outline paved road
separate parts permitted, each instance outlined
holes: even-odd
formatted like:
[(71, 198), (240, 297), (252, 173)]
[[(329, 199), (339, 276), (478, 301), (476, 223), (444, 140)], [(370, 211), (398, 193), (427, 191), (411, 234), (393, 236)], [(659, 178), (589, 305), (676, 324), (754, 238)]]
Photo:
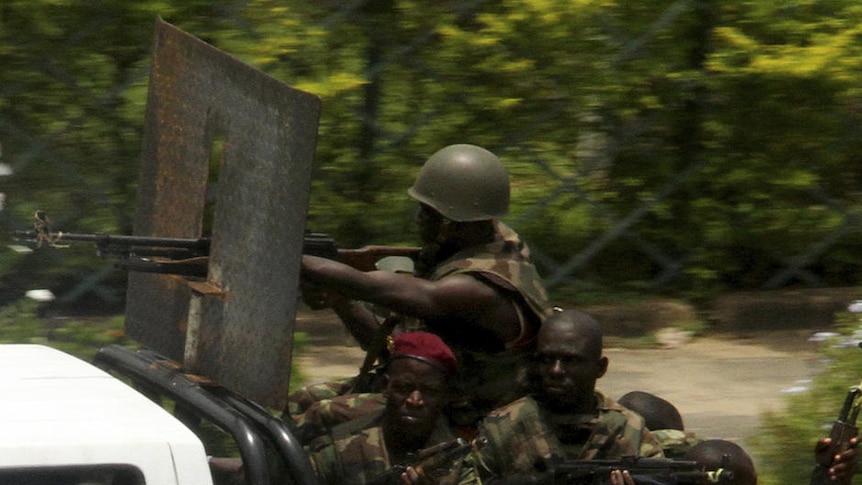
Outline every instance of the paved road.
[[(699, 338), (674, 348), (628, 349), (608, 345), (605, 352), (610, 361), (608, 374), (598, 381), (598, 387), (614, 399), (631, 390), (643, 390), (659, 395), (672, 402), (680, 409), (688, 429), (703, 436), (733, 440), (745, 446), (745, 439), (756, 434), (761, 412), (781, 408), (786, 393), (804, 385), (817, 370), (816, 344), (809, 341), (809, 333), (802, 331), (753, 333), (745, 338)], [(355, 375), (364, 355), (337, 321), (325, 312), (301, 313), (296, 330), (308, 333), (312, 346), (296, 358), (310, 382), (318, 382), (334, 377)]]
[(729, 439), (741, 442), (756, 433), (762, 411), (780, 409), (787, 393), (796, 391), (805, 386), (817, 369), (816, 345), (808, 341), (808, 335), (800, 332), (768, 332), (744, 339), (714, 338), (698, 339), (673, 349), (634, 349), (608, 348), (605, 353), (610, 359), (609, 371), (597, 386), (616, 398), (630, 390), (643, 390), (659, 395), (675, 404), (683, 416), (687, 429), (704, 436)]

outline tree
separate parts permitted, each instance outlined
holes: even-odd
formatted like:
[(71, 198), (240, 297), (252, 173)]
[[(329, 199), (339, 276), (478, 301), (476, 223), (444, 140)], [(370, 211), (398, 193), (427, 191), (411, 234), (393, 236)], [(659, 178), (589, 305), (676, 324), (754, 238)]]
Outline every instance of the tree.
[[(413, 203), (405, 194), (422, 162), (435, 150), (450, 143), (469, 142), (485, 146), (503, 157), (513, 177), (513, 208), (508, 221), (528, 239), (549, 272), (570, 268), (576, 279), (608, 288), (679, 292), (704, 296), (721, 290), (790, 285), (856, 284), (860, 263), (854, 235), (860, 152), (859, 51), (859, 8), (849, 1), (813, 0), (792, 5), (772, 0), (727, 5), (707, 0), (616, 1), (564, 0), (383, 1), (319, 2), (233, 1), (60, 3), (8, 1), (0, 9), (0, 55), (6, 67), (0, 74), (0, 139), (17, 174), (4, 187), (10, 198), (7, 226), (22, 227), (37, 207), (48, 210), (63, 226), (88, 231), (130, 231), (153, 21), (156, 14), (293, 86), (319, 95), (324, 100), (308, 227), (331, 233), (345, 247), (377, 242), (414, 243)], [(47, 262), (51, 267), (14, 268), (22, 259), (6, 255), (0, 288), (15, 288), (21, 273), (61, 272), (67, 288), (80, 282), (60, 260)]]

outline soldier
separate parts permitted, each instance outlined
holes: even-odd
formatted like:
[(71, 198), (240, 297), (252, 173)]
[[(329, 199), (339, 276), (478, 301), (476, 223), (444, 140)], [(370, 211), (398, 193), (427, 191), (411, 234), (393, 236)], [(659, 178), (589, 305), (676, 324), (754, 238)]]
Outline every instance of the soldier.
[(545, 290), (526, 246), (516, 233), (498, 220), (507, 213), (510, 195), (508, 174), (502, 163), (493, 153), (474, 145), (461, 144), (448, 146), (436, 152), (426, 161), (408, 194), (420, 203), (417, 219), (422, 245), (414, 276), (387, 271), (362, 272), (333, 260), (303, 255), (301, 277), (304, 295), (322, 296), (315, 289), (325, 291), (326, 299), (364, 349), (368, 349), (380, 327), (376, 318), (362, 302), (370, 302), (419, 321), (417, 326), (441, 336), (457, 355), (463, 368), (471, 371), (457, 375), (454, 385), (465, 396), (454, 407), (463, 411), (463, 424), (472, 423), (492, 408), (516, 398), (513, 393), (517, 371), (534, 348), (535, 337), (543, 319), (551, 312)]
[(632, 391), (617, 399), (619, 404), (641, 415), (644, 419), (646, 426), (658, 441), (666, 458), (678, 458), (703, 439), (694, 433), (685, 431), (683, 419), (677, 408), (670, 402), (653, 394), (642, 391)]
[[(310, 458), (322, 484), (346, 485), (372, 483), (396, 465), (414, 465), (416, 454), (455, 439), (442, 413), (449, 396), (448, 379), (454, 375), (456, 368), (456, 358), (449, 348), (435, 335), (424, 332), (406, 332), (393, 337), (386, 374), (386, 385), (384, 390), (385, 406), (383, 410), (336, 426), (329, 436), (317, 438), (308, 448)], [(453, 484), (470, 482), (473, 469), (460, 458), (454, 463), (444, 463), (442, 467), (432, 470), (409, 466), (401, 473), (396, 474), (391, 483), (438, 483)]]
[(484, 481), (510, 480), (514, 477), (533, 477), (541, 482), (543, 475), (552, 474), (555, 461), (567, 459), (617, 459), (627, 456), (662, 457), (662, 451), (654, 437), (648, 431), (641, 416), (623, 407), (596, 389), (596, 381), (604, 375), (608, 366), (608, 359), (602, 353), (602, 331), (599, 323), (587, 314), (570, 310), (554, 314), (545, 321), (538, 335), (535, 369), (537, 388), (534, 393), (493, 411), (479, 426), (480, 436), (487, 438), (487, 445), (479, 452), (478, 467)]

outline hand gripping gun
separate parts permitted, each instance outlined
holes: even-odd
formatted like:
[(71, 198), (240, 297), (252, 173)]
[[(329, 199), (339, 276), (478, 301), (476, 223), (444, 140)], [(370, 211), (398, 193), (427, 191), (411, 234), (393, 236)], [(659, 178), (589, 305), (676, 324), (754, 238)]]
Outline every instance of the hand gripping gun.
[(847, 450), (850, 446), (850, 440), (858, 435), (857, 419), (862, 403), (860, 386), (853, 386), (849, 390), (839, 414), (832, 427), (830, 434), (831, 444), (828, 453), (828, 463), (819, 461), (812, 474), (810, 485), (818, 485), (831, 483), (828, 474), (828, 470), (831, 465), (834, 456)]

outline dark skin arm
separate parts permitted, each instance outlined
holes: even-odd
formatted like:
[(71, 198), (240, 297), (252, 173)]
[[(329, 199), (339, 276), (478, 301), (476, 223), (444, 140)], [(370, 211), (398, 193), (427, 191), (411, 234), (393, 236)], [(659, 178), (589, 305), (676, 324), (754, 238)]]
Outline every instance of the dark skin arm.
[(374, 318), (364, 318), (361, 311), (347, 303), (344, 299), (365, 301), (385, 307), (402, 314), (424, 320), (432, 327), (438, 322), (451, 322), (456, 325), (468, 323), (491, 331), (504, 342), (517, 338), (520, 331), (518, 314), (512, 302), (494, 288), (480, 280), (468, 275), (458, 274), (431, 281), (409, 275), (382, 271), (363, 272), (333, 260), (305, 255), (302, 257), (301, 274), (303, 284), (325, 289), (329, 293), (333, 307), (360, 343), (366, 345), (368, 336), (373, 334), (378, 324)]

